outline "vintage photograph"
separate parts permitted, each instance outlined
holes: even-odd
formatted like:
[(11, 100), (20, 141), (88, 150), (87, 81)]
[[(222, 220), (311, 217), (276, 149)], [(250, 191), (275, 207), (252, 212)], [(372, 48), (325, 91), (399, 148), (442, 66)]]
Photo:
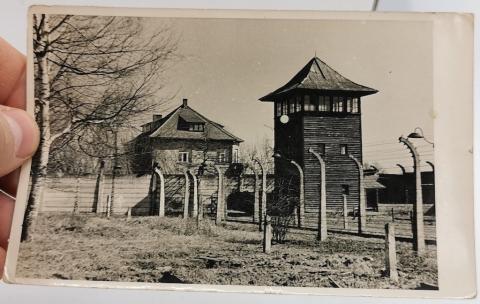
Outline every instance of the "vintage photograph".
[(41, 131), (41, 143), (32, 163), (15, 277), (37, 279), (292, 287), (438, 290), (435, 186), (433, 25), (431, 20), (314, 19), (155, 17), (36, 13), (31, 15), (31, 58), (33, 64), (34, 112)]

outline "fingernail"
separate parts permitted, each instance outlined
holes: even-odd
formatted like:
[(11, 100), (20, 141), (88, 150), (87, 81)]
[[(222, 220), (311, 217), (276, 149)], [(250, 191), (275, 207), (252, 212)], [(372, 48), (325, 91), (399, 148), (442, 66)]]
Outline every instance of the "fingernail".
[(22, 110), (10, 108), (8, 107), (0, 106), (0, 113), (5, 119), (9, 126), (11, 134), (13, 138), (14, 142), (14, 149), (16, 157), (20, 158), (24, 158), (31, 155), (31, 148), (32, 144), (28, 138), (28, 132), (24, 129), (32, 124), (31, 119), (26, 112)]

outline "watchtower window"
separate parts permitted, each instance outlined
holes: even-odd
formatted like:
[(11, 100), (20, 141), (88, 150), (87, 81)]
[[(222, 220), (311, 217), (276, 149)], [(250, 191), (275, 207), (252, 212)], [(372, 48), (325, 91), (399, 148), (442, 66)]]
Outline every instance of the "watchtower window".
[(342, 194), (345, 195), (349, 195), (349, 185), (342, 185)]
[(330, 96), (319, 96), (319, 100), (318, 109), (320, 112), (329, 112), (331, 111)]
[(310, 96), (311, 95), (305, 95), (304, 98), (304, 111), (315, 111), (315, 105), (312, 100)]
[(280, 101), (276, 101), (276, 116), (279, 117), (282, 115), (282, 103)]
[(287, 115), (288, 113), (288, 104), (287, 100), (282, 100), (282, 115)]
[(332, 111), (335, 112), (343, 112), (343, 98), (336, 96), (333, 97), (332, 106)]
[(348, 151), (347, 145), (345, 144), (341, 144), (340, 147), (340, 154), (343, 155), (347, 155)]
[(219, 163), (223, 163), (227, 162), (227, 155), (226, 151), (219, 151), (218, 154), (218, 161)]
[(295, 113), (296, 111), (296, 104), (295, 99), (291, 98), (289, 100), (289, 113)]
[(296, 101), (296, 112), (301, 112), (302, 107), (302, 103), (301, 98), (300, 96), (297, 96)]
[(359, 98), (353, 98), (352, 101), (352, 113), (359, 113)]

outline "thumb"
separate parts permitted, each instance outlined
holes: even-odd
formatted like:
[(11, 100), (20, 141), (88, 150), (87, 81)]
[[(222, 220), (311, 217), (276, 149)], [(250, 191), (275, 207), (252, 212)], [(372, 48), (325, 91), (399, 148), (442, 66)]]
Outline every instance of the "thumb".
[(38, 128), (34, 120), (28, 113), (23, 110), (0, 105), (0, 177), (9, 173), (20, 166), (26, 159), (32, 156), (38, 146), (39, 136)]

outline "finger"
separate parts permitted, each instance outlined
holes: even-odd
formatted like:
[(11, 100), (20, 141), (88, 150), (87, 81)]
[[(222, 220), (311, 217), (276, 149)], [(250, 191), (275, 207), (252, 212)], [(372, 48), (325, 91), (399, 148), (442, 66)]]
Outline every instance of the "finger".
[(3, 277), (4, 267), (6, 255), (6, 250), (2, 248), (0, 248), (0, 280)]
[(26, 62), (25, 56), (5, 41), (4, 39), (0, 38), (0, 104), (6, 105), (19, 108), (25, 108), (26, 101), (25, 97), (25, 76), (24, 74)]
[(20, 174), (20, 169), (17, 169), (12, 172), (2, 177), (0, 177), (0, 188), (8, 194), (14, 197), (16, 196), (18, 183)]
[(38, 128), (32, 117), (23, 110), (8, 107), (0, 105), (0, 176), (4, 176), (20, 166), (26, 159), (32, 156), (38, 145), (39, 137), (39, 133)]
[(14, 200), (9, 197), (0, 191), (0, 248), (7, 249), (9, 235), (12, 221), (14, 206)]

